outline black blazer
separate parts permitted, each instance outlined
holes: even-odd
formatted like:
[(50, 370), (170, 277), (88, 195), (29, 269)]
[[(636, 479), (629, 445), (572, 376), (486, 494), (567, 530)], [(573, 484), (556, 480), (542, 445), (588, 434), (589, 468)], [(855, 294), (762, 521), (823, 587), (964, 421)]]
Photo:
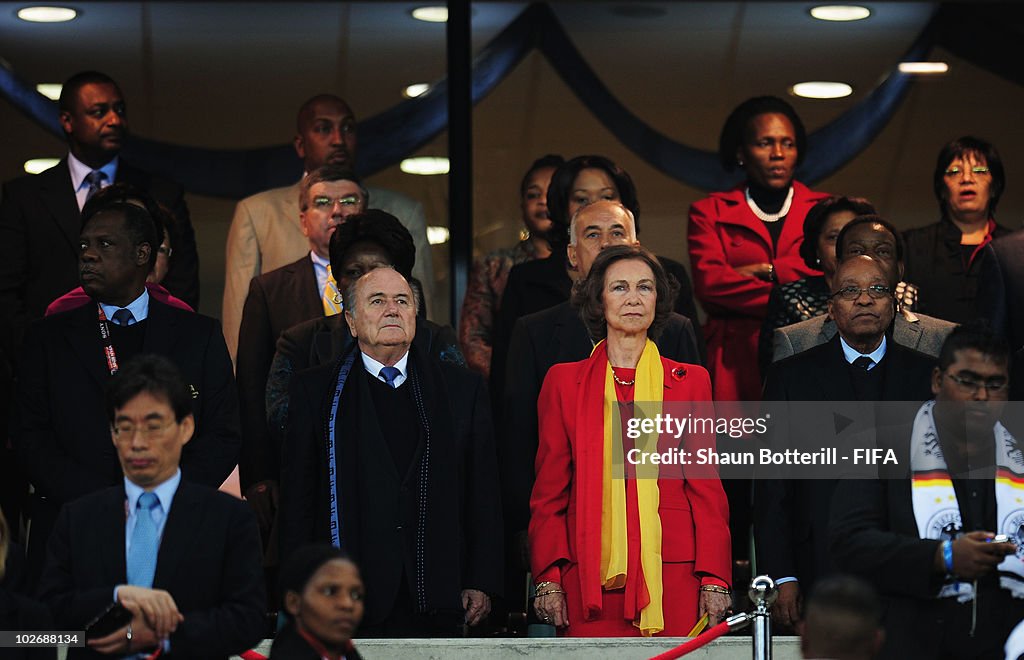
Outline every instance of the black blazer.
[(285, 330), (303, 322), (323, 316), (322, 298), (311, 259), (308, 254), (299, 260), (252, 279), (243, 310), (239, 334), (236, 369), (242, 425), (243, 442), (240, 463), (240, 475), (243, 492), (258, 481), (277, 476), (267, 474), (261, 465), (269, 439), (266, 410), (266, 385), (278, 338)]
[[(879, 658), (886, 660), (917, 658), (955, 657), (959, 653), (948, 646), (950, 640), (956, 641), (960, 653), (978, 653), (967, 657), (1003, 658), (1002, 647), (1009, 633), (1024, 617), (1024, 602), (999, 587), (995, 573), (977, 581), (978, 592), (975, 637), (968, 637), (971, 604), (959, 605), (937, 597), (943, 580), (933, 569), (935, 554), (940, 541), (920, 538), (912, 503), (912, 483), (909, 473), (912, 419), (885, 436), (885, 446), (895, 450), (899, 468), (883, 468), (885, 478), (874, 480), (840, 480), (836, 486), (828, 537), (834, 563), (843, 571), (857, 575), (873, 584), (882, 598), (886, 636)], [(950, 616), (950, 611), (962, 608), (959, 617)]]
[[(99, 334), (96, 305), (92, 304), (37, 320), (27, 335), (19, 364), (16, 421), (12, 427), (14, 444), (22, 466), (37, 491), (33, 505), (33, 539), (29, 546), (30, 572), (36, 570), (49, 529), (61, 505), (89, 493), (117, 484), (122, 477), (106, 413), (104, 391), (109, 375)], [(182, 468), (185, 479), (217, 488), (231, 472), (237, 461), (240, 443), (237, 395), (229, 355), (217, 320), (163, 304), (151, 298), (142, 352), (162, 354), (175, 363), (193, 389), (193, 408), (197, 431), (182, 453)]]
[[(755, 541), (759, 571), (774, 578), (797, 577), (805, 595), (816, 580), (836, 571), (828, 551), (828, 527), (836, 480), (797, 480), (759, 479), (754, 482), (753, 514)], [(773, 364), (769, 369), (764, 394), (764, 401), (857, 401), (838, 336), (828, 342)], [(889, 340), (884, 358), (874, 369), (883, 369), (882, 401), (923, 402), (931, 397), (930, 381), (935, 359), (897, 344)], [(815, 433), (821, 431), (824, 446), (833, 440), (825, 430), (816, 428)], [(788, 435), (787, 425), (783, 424), (775, 430)]]
[[(464, 368), (423, 355), (413, 345), (408, 362), (417, 375), (430, 428), (430, 453), (425, 452), (424, 433), (420, 433), (412, 466), (405, 476), (397, 474), (375, 416), (375, 412), (365, 379), (372, 378), (365, 371), (358, 350), (342, 396), (336, 436), (339, 510), (342, 545), (358, 564), (367, 590), (364, 624), (377, 625), (391, 614), (403, 577), (414, 584), (419, 553), (424, 553), (425, 611), (445, 615), (461, 612), (460, 591), (469, 588), (500, 595), (503, 545), (500, 498), (491, 419), (483, 379)], [(298, 372), (292, 380), (287, 436), (282, 452), (280, 511), (282, 564), (293, 550), (308, 542), (330, 542), (329, 464), (325, 439), (338, 370), (338, 362)], [(418, 477), (424, 469), (429, 476), (428, 496), (421, 500)], [(418, 514), (425, 517), (424, 539), (417, 538)], [(408, 588), (416, 603), (416, 592), (412, 583)], [(402, 387), (412, 386), (411, 377)]]
[[(78, 243), (80, 232), (80, 215), (66, 157), (55, 166), (39, 174), (20, 177), (4, 184), (0, 201), (0, 316), (2, 320), (2, 340), (9, 355), (16, 355), (30, 321), (43, 316), (46, 308), (52, 301), (79, 286), (78, 267)], [(195, 236), (181, 186), (133, 167), (122, 159), (117, 169), (117, 181), (131, 184), (146, 191), (174, 213), (177, 227), (170, 269), (162, 285), (197, 310), (199, 301), (198, 259)]]
[[(516, 323), (508, 353), (508, 368), (504, 391), (503, 412), (498, 426), (499, 462), (502, 471), (503, 499), (509, 532), (525, 530), (529, 519), (529, 499), (534, 480), (534, 465), (538, 444), (538, 424), (537, 401), (548, 369), (555, 364), (586, 359), (592, 351), (593, 344), (578, 312), (566, 301), (547, 309), (524, 317)], [(656, 343), (662, 356), (679, 362), (702, 364), (692, 323), (686, 317), (673, 313)]]
[[(1015, 401), (1024, 400), (1024, 229), (995, 240), (985, 247), (982, 254), (976, 301), (978, 315), (989, 320), (994, 330), (1008, 340), (1014, 358), (1011, 368), (1011, 399)], [(1021, 429), (1010, 429), (1019, 438)]]
[[(504, 400), (503, 391), (507, 380), (506, 365), (511, 363), (508, 353), (513, 331), (517, 320), (524, 316), (542, 311), (569, 300), (571, 292), (572, 283), (566, 270), (566, 255), (557, 251), (548, 258), (524, 262), (513, 267), (510, 272), (495, 323), (489, 385), (494, 413), (497, 419), (501, 418)], [(673, 275), (680, 285), (674, 311), (692, 321), (698, 319), (692, 284), (686, 269), (679, 262), (663, 257), (657, 257), (668, 275)], [(705, 352), (703, 333), (697, 332), (696, 337), (700, 360), (683, 360), (703, 365)], [(584, 359), (588, 354), (576, 359)]]
[[(170, 639), (172, 657), (189, 658), (223, 658), (247, 650), (260, 641), (265, 631), (264, 612), (265, 600), (259, 538), (255, 517), (247, 505), (234, 497), (182, 480), (174, 497), (160, 543), (153, 588), (169, 591), (184, 619)], [(38, 594), (49, 605), (58, 629), (77, 630), (111, 603), (115, 586), (126, 583), (125, 532), (125, 492), (122, 484), (95, 493), (63, 506), (49, 542), (46, 566)], [(82, 648), (69, 650), (69, 658), (107, 657)]]

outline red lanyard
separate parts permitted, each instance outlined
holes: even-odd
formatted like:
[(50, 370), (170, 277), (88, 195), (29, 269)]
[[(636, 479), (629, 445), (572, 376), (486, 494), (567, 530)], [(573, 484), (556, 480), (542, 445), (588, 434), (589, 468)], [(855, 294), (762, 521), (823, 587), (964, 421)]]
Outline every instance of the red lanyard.
[(101, 305), (97, 304), (100, 337), (104, 344), (104, 352), (110, 376), (116, 374), (119, 368), (110, 330), (109, 323)]

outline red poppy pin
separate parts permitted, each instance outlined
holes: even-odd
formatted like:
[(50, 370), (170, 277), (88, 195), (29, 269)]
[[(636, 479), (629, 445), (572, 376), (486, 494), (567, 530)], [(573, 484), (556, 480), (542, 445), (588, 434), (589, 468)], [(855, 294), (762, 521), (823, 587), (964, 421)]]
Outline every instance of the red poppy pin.
[(686, 375), (687, 371), (684, 367), (679, 367), (673, 370), (672, 370), (671, 374), (674, 380), (679, 381), (683, 380)]

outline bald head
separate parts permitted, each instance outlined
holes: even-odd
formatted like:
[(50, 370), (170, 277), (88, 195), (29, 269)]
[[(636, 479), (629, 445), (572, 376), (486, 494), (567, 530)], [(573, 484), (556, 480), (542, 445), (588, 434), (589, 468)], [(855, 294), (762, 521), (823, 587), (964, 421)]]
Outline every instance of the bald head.
[(328, 164), (353, 169), (357, 148), (357, 125), (354, 115), (346, 102), (336, 96), (328, 94), (319, 94), (306, 101), (301, 107), (297, 116), (297, 131), (294, 144), (297, 153), (303, 160), (306, 173)]
[(602, 200), (581, 208), (571, 217), (570, 230), (570, 243), (567, 247), (567, 255), (570, 263), (581, 277), (586, 277), (594, 260), (601, 250), (612, 245), (638, 245), (633, 214), (617, 201)]

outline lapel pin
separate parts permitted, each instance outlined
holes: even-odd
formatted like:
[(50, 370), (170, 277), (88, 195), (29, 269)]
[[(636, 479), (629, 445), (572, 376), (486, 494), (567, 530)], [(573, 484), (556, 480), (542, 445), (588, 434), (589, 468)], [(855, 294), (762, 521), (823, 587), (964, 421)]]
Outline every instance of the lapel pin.
[(686, 369), (683, 367), (679, 367), (671, 371), (673, 379), (677, 381), (681, 381), (686, 375)]
[(195, 388), (194, 386), (190, 384), (189, 387), (190, 393), (192, 398), (195, 399), (199, 398), (199, 393)]

